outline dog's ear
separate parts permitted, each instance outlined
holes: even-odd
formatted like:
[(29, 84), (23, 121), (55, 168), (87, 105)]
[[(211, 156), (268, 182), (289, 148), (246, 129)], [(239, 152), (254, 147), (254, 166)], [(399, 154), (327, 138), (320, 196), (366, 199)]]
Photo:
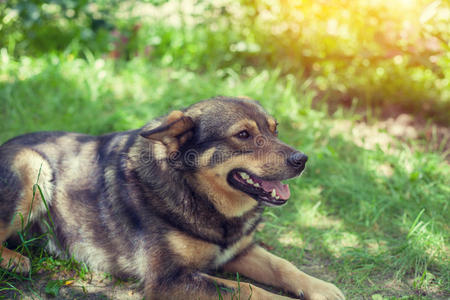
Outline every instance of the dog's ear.
[(167, 151), (169, 154), (178, 150), (181, 145), (182, 145), (192, 137), (193, 133), (194, 123), (192, 119), (184, 114), (183, 112), (175, 110), (170, 113), (163, 121), (158, 127), (147, 130), (144, 129), (140, 134), (143, 137), (152, 140), (158, 141), (162, 143), (167, 147)]

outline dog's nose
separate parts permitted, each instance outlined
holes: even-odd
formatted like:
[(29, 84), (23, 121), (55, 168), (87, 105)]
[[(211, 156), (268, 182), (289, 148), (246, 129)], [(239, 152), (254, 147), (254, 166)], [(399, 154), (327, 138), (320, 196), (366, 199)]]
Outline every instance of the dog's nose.
[(306, 163), (308, 159), (307, 155), (303, 154), (305, 153), (298, 152), (294, 152), (287, 158), (288, 163), (294, 167), (299, 168), (304, 168)]

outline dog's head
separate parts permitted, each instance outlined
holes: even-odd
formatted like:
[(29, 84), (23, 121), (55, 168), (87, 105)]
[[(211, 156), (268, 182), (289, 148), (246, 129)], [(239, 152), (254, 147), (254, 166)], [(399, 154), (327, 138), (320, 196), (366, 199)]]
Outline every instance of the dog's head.
[(189, 183), (198, 191), (206, 194), (219, 210), (226, 215), (231, 216), (241, 215), (259, 203), (271, 206), (278, 206), (284, 204), (290, 196), (289, 186), (280, 181), (297, 176), (303, 171), (307, 160), (307, 156), (280, 141), (277, 137), (277, 121), (265, 112), (258, 102), (252, 100), (239, 98), (225, 98), (221, 97), (197, 103), (182, 111), (174, 111), (167, 116), (155, 127), (149, 129), (144, 127), (140, 135), (163, 144), (166, 150), (165, 160), (171, 160), (172, 166), (185, 173), (190, 178)]

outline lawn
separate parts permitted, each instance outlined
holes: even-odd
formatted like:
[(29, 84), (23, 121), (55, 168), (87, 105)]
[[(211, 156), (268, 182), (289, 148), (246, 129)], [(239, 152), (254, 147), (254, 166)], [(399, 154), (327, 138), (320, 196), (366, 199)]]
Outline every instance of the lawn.
[[(264, 224), (258, 229), (257, 238), (263, 247), (292, 262), (307, 273), (332, 282), (342, 289), (348, 299), (450, 299), (449, 232), (450, 173), (448, 111), (442, 108), (448, 106), (449, 54), (445, 51), (438, 69), (414, 63), (410, 66), (386, 61), (381, 64), (384, 71), (400, 75), (391, 81), (378, 78), (380, 65), (373, 64), (366, 77), (353, 64), (350, 76), (342, 61), (331, 67), (329, 61), (298, 60), (306, 68), (294, 72), (283, 63), (273, 63), (282, 55), (265, 44), (269, 38), (252, 27), (253, 43), (268, 46), (260, 51), (226, 52), (238, 32), (235, 28), (226, 33), (225, 40), (216, 40), (226, 24), (210, 32), (201, 26), (183, 30), (174, 30), (169, 20), (149, 29), (148, 37), (140, 31), (136, 36), (128, 35), (130, 49), (98, 49), (103, 41), (75, 39), (61, 49), (59, 45), (37, 47), (32, 40), (11, 35), (7, 42), (0, 37), (0, 143), (23, 133), (45, 130), (76, 131), (95, 135), (140, 127), (152, 118), (217, 95), (232, 96), (244, 95), (258, 100), (279, 121), (279, 138), (310, 156), (303, 176), (290, 181), (292, 197), (282, 208), (266, 208)], [(24, 233), (18, 249), (32, 258), (32, 273), (24, 277), (0, 269), (0, 298), (44, 299), (49, 297), (99, 299), (105, 298), (138, 299), (143, 297), (135, 282), (93, 272), (84, 263), (52, 257), (42, 248), (47, 236), (31, 237)], [(130, 55), (130, 51), (144, 51), (142, 40), (149, 41), (154, 56)], [(384, 117), (385, 108), (376, 98), (383, 97), (383, 104), (396, 106), (396, 112)], [(318, 67), (329, 74), (306, 74), (308, 67)], [(73, 21), (71, 34), (84, 26)], [(122, 25), (129, 35), (133, 27)], [(365, 101), (371, 105), (363, 106), (357, 104)], [(414, 99), (410, 107), (406, 99)], [(221, 274), (231, 278), (235, 274)], [(19, 27), (18, 32), (29, 30)]]
[[(324, 103), (321, 109), (310, 108), (314, 94), (306, 85), (300, 85), (291, 78), (282, 78), (276, 72), (264, 71), (249, 76), (211, 73), (199, 75), (189, 71), (159, 68), (137, 59), (122, 64), (100, 58), (89, 61), (78, 59), (64, 60), (53, 54), (38, 59), (22, 58), (17, 61), (3, 53), (2, 58), (0, 91), (2, 120), (0, 142), (25, 132), (43, 130), (64, 130), (97, 134), (139, 127), (151, 118), (215, 95), (246, 95), (259, 100), (280, 122), (280, 138), (308, 154), (310, 158), (306, 172), (299, 178), (291, 181), (292, 198), (286, 206), (278, 209), (266, 209), (264, 226), (258, 233), (258, 239), (271, 251), (292, 261), (299, 267), (312, 274), (332, 281), (342, 288), (349, 299), (379, 299), (393, 297), (401, 299), (445, 299), (449, 294), (448, 241), (448, 210), (450, 168), (442, 153), (427, 151), (419, 141), (401, 140), (388, 132), (361, 120), (361, 116), (340, 110), (329, 116)], [(90, 286), (84, 265), (72, 261), (59, 261), (34, 248), (32, 277), (22, 278), (3, 271), (0, 276), (1, 289), (13, 289), (16, 285), (20, 287), (19, 294), (41, 293), (34, 277), (42, 278), (42, 270), (52, 285), (55, 279), (71, 283), (75, 280), (79, 286)]]

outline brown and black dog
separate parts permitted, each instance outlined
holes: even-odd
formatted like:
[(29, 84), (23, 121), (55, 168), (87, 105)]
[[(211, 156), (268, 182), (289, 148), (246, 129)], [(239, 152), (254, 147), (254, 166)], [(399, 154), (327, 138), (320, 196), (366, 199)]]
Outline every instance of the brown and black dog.
[[(98, 136), (61, 132), (40, 132), (23, 135), (8, 141), (0, 147), (0, 244), (32, 222), (44, 232), (50, 214), (55, 236), (48, 241), (49, 251), (61, 255), (69, 255), (97, 270), (142, 280), (146, 299), (218, 299), (218, 287), (224, 299), (230, 299), (239, 294), (244, 299), (290, 299), (249, 284), (236, 282), (212, 276), (215, 270), (236, 272), (262, 283), (280, 288), (295, 295), (309, 299), (344, 299), (342, 292), (333, 285), (305, 274), (287, 261), (271, 254), (254, 243), (253, 234), (265, 206), (282, 206), (290, 196), (289, 187), (280, 181), (297, 176), (303, 171), (307, 158), (304, 154), (281, 142), (277, 137), (277, 123), (255, 100), (219, 97), (197, 103), (181, 111), (173, 111), (166, 116), (153, 120), (140, 129)], [(0, 245), (1, 259), (0, 266), (22, 272), (30, 271), (30, 259)], [(36, 182), (41, 189), (43, 197), (38, 193), (33, 197), (32, 187)]]

